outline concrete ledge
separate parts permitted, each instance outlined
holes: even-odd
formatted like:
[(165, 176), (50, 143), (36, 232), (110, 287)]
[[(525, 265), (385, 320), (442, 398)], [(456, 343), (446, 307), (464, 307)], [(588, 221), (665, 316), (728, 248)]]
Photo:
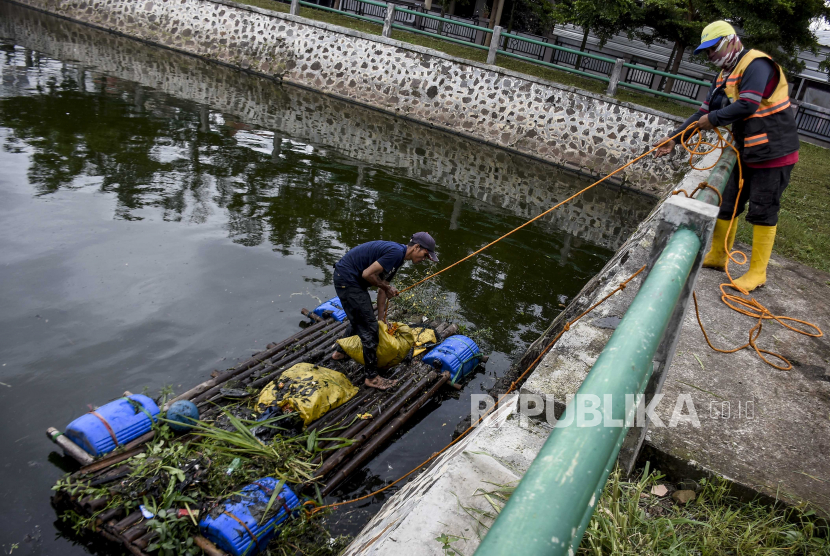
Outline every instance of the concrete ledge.
[[(656, 415), (665, 423), (679, 395), (687, 396), (695, 408), (701, 426), (651, 427), (647, 435), (647, 455), (668, 472), (675, 472), (692, 479), (715, 475), (727, 478), (733, 483), (735, 492), (749, 499), (759, 494), (770, 500), (810, 507), (826, 518), (830, 516), (830, 389), (830, 343), (826, 335), (830, 328), (830, 275), (773, 254), (767, 273), (767, 285), (751, 294), (774, 313), (812, 322), (824, 331), (825, 337), (814, 338), (798, 334), (770, 320), (764, 323), (758, 342), (759, 348), (780, 353), (791, 361), (793, 369), (785, 372), (769, 366), (750, 348), (730, 354), (715, 352), (707, 345), (692, 308), (685, 318), (675, 357), (662, 392), (671, 403), (659, 405)], [(730, 349), (745, 344), (757, 319), (737, 313), (721, 302), (720, 284), (727, 281), (725, 273), (703, 268), (696, 288), (702, 322), (712, 343), (720, 349)], [(735, 278), (744, 273), (748, 267), (731, 264), (730, 270)], [(736, 247), (751, 257), (751, 248), (737, 243)]]
[(491, 521), (476, 511), (493, 513), (493, 508), (482, 494), (495, 489), (500, 485), (515, 485), (530, 465), (551, 431), (547, 425), (525, 419), (523, 423), (516, 414), (516, 397), (502, 406), (483, 421), (481, 425), (440, 457), (423, 473), (408, 483), (388, 501), (342, 554), (344, 556), (397, 554), (441, 556), (446, 554), (437, 537), (447, 535), (453, 540), (451, 547), (459, 554), (469, 555), (474, 552)]

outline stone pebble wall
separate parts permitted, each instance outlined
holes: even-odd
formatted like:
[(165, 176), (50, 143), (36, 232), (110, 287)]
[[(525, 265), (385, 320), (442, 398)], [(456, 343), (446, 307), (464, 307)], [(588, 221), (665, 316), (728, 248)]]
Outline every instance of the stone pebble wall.
[[(227, 116), (287, 137), (330, 148), (354, 160), (387, 168), (391, 173), (429, 183), (458, 194), (460, 202), (483, 202), (482, 210), (494, 206), (525, 218), (534, 216), (587, 185), (584, 179), (545, 163), (383, 113), (299, 88), (281, 86), (277, 83), (196, 58), (161, 49), (83, 25), (79, 25), (7, 3), (0, 3), (0, 34), (44, 54), (63, 60), (75, 60), (79, 65), (218, 110)], [(653, 207), (655, 200), (613, 187), (598, 186), (544, 218), (555, 227), (598, 246), (615, 250)]]
[[(650, 143), (676, 126), (679, 118), (498, 68), (451, 57), (439, 52), (302, 18), (219, 0), (18, 0), (21, 4), (151, 42), (377, 108), (593, 175), (605, 175), (646, 150)], [(672, 161), (647, 159), (619, 174), (634, 187), (657, 196), (686, 169), (681, 155)]]

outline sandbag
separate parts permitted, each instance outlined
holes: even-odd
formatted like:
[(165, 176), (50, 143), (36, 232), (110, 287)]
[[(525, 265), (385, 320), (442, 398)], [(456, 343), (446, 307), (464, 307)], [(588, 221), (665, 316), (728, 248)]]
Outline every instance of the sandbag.
[(316, 366), (309, 363), (298, 363), (282, 373), (278, 379), (271, 382), (261, 392), (256, 406), (260, 412), (275, 403), (284, 409), (296, 411), (307, 425), (351, 399), (359, 391), (344, 374), (328, 368)]
[[(411, 328), (405, 324), (394, 322), (388, 327), (384, 322), (378, 320), (379, 332), (379, 341), (377, 351), (378, 367), (383, 369), (393, 367), (402, 361), (413, 346), (437, 341), (434, 330), (421, 328)], [(357, 335), (337, 340), (337, 342), (347, 355), (359, 363), (364, 364), (362, 344), (359, 337)]]

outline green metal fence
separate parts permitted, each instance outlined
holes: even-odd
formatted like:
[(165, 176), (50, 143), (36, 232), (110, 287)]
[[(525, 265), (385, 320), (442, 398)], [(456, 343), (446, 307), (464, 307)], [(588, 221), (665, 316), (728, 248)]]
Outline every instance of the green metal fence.
[[(488, 47), (467, 41), (452, 38), (407, 26), (398, 24), (392, 24), (393, 29), (403, 30), (408, 32), (427, 36), (435, 38), (439, 38), (442, 40), (486, 51), (490, 49)], [(488, 33), (493, 31), (487, 29)], [(440, 20), (444, 18), (436, 18)]]
[[(607, 83), (611, 82), (611, 76), (588, 72), (577, 67), (571, 68), (565, 65), (548, 62), (507, 51), (499, 41), (491, 58), (493, 62), (496, 55), (504, 56), (566, 72)], [(591, 58), (612, 64), (616, 64), (616, 59), (540, 41), (512, 33), (502, 32), (501, 37), (579, 56), (580, 58)], [(465, 40), (459, 39), (393, 22), (390, 29), (408, 32), (474, 48), (480, 50), (490, 51), (491, 47)], [(395, 6), (395, 11), (421, 18), (434, 20), (441, 23), (468, 28), (482, 33), (484, 37), (494, 34), (492, 29), (413, 10), (407, 8)], [(618, 81), (618, 86), (637, 91), (695, 105), (699, 104), (698, 100), (622, 81)], [(645, 66), (624, 63), (622, 67), (707, 87), (711, 83), (697, 79), (665, 72)], [(302, 0), (298, 0), (301, 6), (340, 14), (357, 19), (381, 25), (384, 23), (381, 19), (344, 11), (315, 4)], [(360, 3), (388, 9), (387, 4), (373, 0), (355, 0)]]
[[(500, 49), (498, 54), (545, 66), (605, 82), (610, 82), (610, 77), (597, 75), (574, 68), (542, 61), (508, 52)], [(596, 59), (614, 64), (615, 59), (563, 47), (519, 36), (514, 34), (504, 32), (500, 35), (506, 38), (543, 46), (549, 48), (560, 51), (579, 55), (583, 57)]]

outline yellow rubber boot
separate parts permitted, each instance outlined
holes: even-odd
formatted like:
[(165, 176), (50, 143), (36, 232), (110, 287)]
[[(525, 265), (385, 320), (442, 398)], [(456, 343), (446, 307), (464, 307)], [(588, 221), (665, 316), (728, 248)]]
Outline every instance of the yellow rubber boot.
[(753, 228), (753, 238), (752, 251), (749, 271), (738, 279), (734, 280), (734, 284), (750, 292), (766, 283), (766, 271), (770, 258), (776, 234), (777, 226), (765, 226), (755, 225)]
[[(708, 268), (712, 268), (723, 271), (727, 260), (727, 253), (724, 249), (724, 239), (730, 224), (730, 220), (717, 219), (712, 240), (711, 248), (704, 259), (703, 266)], [(738, 223), (736, 221), (729, 232), (728, 243), (728, 247), (730, 252), (734, 243)]]

